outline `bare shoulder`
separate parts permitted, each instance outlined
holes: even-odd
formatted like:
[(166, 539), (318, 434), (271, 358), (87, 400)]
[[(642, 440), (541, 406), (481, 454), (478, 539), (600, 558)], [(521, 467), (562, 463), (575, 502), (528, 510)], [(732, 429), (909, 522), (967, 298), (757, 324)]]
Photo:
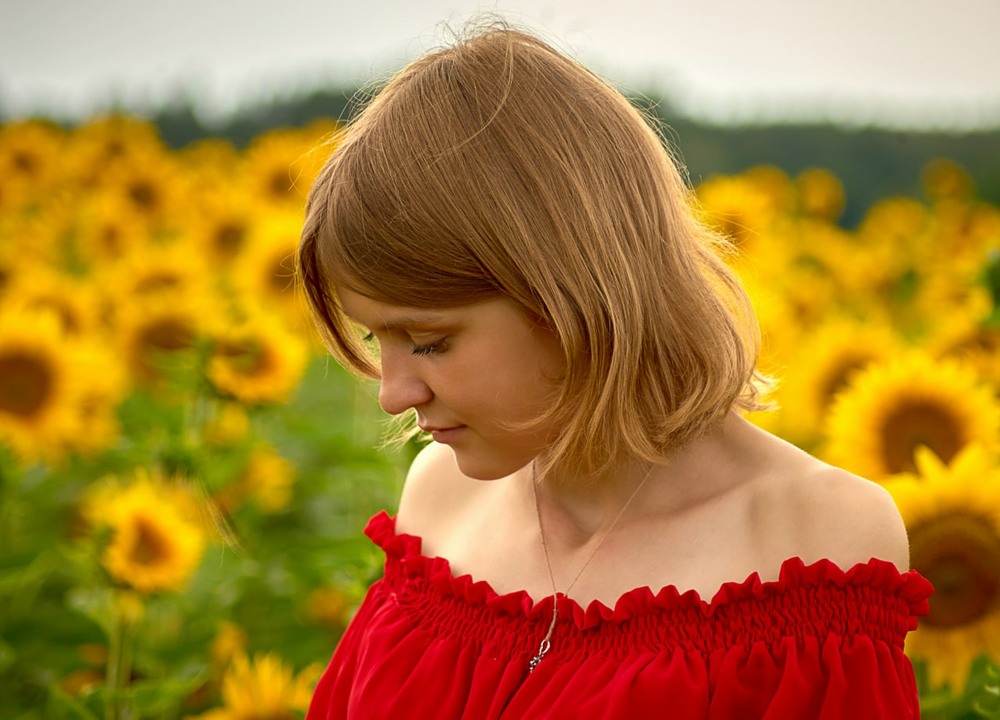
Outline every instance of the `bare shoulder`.
[(798, 556), (808, 563), (827, 558), (845, 570), (874, 558), (892, 562), (902, 573), (909, 569), (909, 546), (905, 526), (890, 493), (877, 483), (825, 463), (785, 441), (759, 429), (748, 432), (750, 452), (756, 480), (753, 484), (754, 523), (768, 562)]
[(823, 558), (829, 559), (845, 570), (874, 558), (892, 562), (901, 573), (909, 569), (909, 547), (905, 526), (891, 496), (881, 485), (810, 457), (803, 464), (801, 476), (793, 480), (789, 478), (782, 484), (789, 500), (796, 535), (808, 563)]
[(453, 453), (449, 447), (431, 442), (420, 451), (410, 466), (404, 485), (397, 515), (397, 530), (427, 539), (443, 516), (453, 515), (464, 503), (474, 485), (468, 482), (458, 469)]

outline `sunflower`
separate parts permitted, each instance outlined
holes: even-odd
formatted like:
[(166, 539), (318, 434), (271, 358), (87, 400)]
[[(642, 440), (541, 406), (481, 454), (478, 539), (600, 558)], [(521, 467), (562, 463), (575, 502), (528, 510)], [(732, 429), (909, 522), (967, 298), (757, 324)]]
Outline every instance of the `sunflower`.
[(934, 242), (926, 260), (918, 269), (930, 277), (935, 277), (944, 270), (951, 277), (963, 278), (967, 282), (977, 282), (981, 271), (1000, 246), (1000, 208), (983, 202), (967, 203), (951, 202), (947, 204), (936, 206), (934, 214)]
[(304, 342), (271, 317), (259, 313), (254, 319), (241, 325), (224, 329), (215, 337), (215, 346), (206, 371), (210, 380), (219, 391), (248, 404), (284, 401), (299, 383), (308, 360), (308, 349)]
[(75, 247), (80, 258), (93, 270), (99, 270), (135, 253), (149, 242), (149, 231), (145, 220), (133, 206), (118, 195), (105, 192), (96, 194), (77, 208), (77, 220), (75, 224)]
[(935, 244), (933, 218), (929, 210), (916, 200), (899, 197), (883, 199), (869, 209), (859, 226), (857, 234), (857, 245), (853, 253), (852, 292), (862, 296), (869, 301), (891, 307), (906, 301), (910, 286), (909, 279), (918, 267), (926, 266), (926, 258), (932, 253)]
[(125, 482), (115, 478), (108, 479), (91, 490), (82, 509), (82, 515), (96, 527), (107, 526), (112, 533), (102, 555), (102, 564), (114, 580), (143, 593), (182, 590), (200, 562), (205, 543), (205, 529), (194, 493), (178, 480), (139, 470), (134, 477)]
[(221, 621), (210, 647), (210, 652), (213, 668), (221, 669), (229, 665), (238, 656), (246, 654), (247, 638), (246, 632), (233, 622)]
[(33, 268), (28, 272), (19, 274), (13, 281), (9, 289), (12, 298), (29, 312), (50, 313), (56, 318), (64, 335), (78, 337), (90, 335), (96, 331), (99, 323), (99, 304), (97, 294), (93, 286), (77, 277), (45, 268)]
[(753, 305), (761, 331), (761, 353), (757, 364), (764, 373), (778, 375), (783, 374), (789, 360), (795, 349), (801, 341), (803, 330), (793, 315), (794, 311), (787, 298), (781, 293), (766, 279), (762, 279), (759, 272), (751, 271), (750, 267), (745, 265), (740, 274), (742, 282)]
[(890, 361), (871, 366), (854, 377), (836, 399), (827, 424), (828, 445), (826, 451), (829, 461), (879, 481), (892, 474), (914, 471), (914, 453), (919, 446), (926, 445), (945, 462), (949, 462), (968, 444), (979, 441), (990, 447), (996, 443), (1000, 410), (992, 393), (969, 368), (952, 361), (932, 359), (927, 353), (915, 351)]
[(953, 692), (961, 693), (965, 687), (971, 662), (981, 654), (1000, 661), (1000, 469), (995, 458), (978, 445), (968, 445), (946, 465), (925, 447), (919, 448), (916, 454), (916, 474), (900, 475), (886, 482), (886, 487), (893, 496), (902, 515), (909, 534), (912, 567), (928, 578), (935, 588), (928, 615), (907, 639), (906, 650), (909, 657), (927, 663), (931, 683), (935, 688), (947, 683)]
[(0, 243), (16, 262), (14, 269), (16, 274), (28, 274), (39, 267), (58, 267), (64, 264), (67, 256), (66, 238), (72, 225), (72, 203), (63, 196), (57, 196), (46, 199), (37, 209), (24, 212), (4, 213), (0, 210)]
[(0, 242), (0, 300), (3, 300), (8, 293), (19, 273), (23, 268), (15, 248), (10, 244)]
[(707, 223), (732, 240), (742, 256), (753, 255), (756, 237), (767, 228), (775, 216), (774, 200), (771, 195), (752, 180), (741, 176), (717, 176), (707, 180), (697, 188), (697, 195)]
[(129, 207), (145, 220), (150, 228), (157, 231), (172, 229), (178, 217), (182, 217), (181, 209), (186, 206), (186, 192), (185, 177), (168, 151), (143, 152), (116, 163), (101, 178), (102, 189), (117, 196)]
[(921, 174), (923, 188), (926, 194), (932, 201), (951, 200), (959, 199), (964, 200), (971, 198), (975, 190), (974, 183), (970, 175), (962, 166), (950, 159), (938, 158), (927, 163), (923, 168)]
[(128, 389), (127, 370), (106, 344), (92, 343), (80, 344), (76, 357), (76, 372), (87, 381), (80, 388), (77, 407), (78, 429), (69, 444), (72, 449), (85, 454), (99, 452), (110, 447), (118, 440), (120, 433), (117, 410)]
[(62, 456), (68, 440), (77, 433), (77, 412), (81, 386), (75, 363), (75, 346), (63, 334), (56, 318), (52, 314), (21, 312), (7, 308), (0, 317), (0, 442), (8, 445), (27, 461)]
[(212, 445), (228, 445), (237, 443), (246, 438), (250, 429), (249, 418), (246, 407), (236, 402), (223, 402), (218, 404), (213, 415), (206, 421), (203, 430), (204, 441)]
[(103, 178), (108, 171), (137, 157), (147, 157), (153, 154), (162, 155), (166, 150), (154, 125), (146, 120), (122, 115), (107, 115), (93, 118), (74, 130), (66, 147), (64, 163), (68, 177), (79, 187), (91, 188), (101, 184)]
[(191, 353), (195, 349), (197, 341), (206, 333), (206, 325), (212, 320), (206, 317), (204, 306), (186, 297), (171, 293), (163, 296), (141, 300), (137, 299), (121, 308), (116, 325), (117, 337), (122, 356), (134, 380), (156, 388), (165, 379), (164, 370), (193, 367)]
[(190, 243), (178, 241), (167, 244), (142, 245), (116, 263), (97, 275), (97, 281), (104, 288), (107, 301), (113, 305), (124, 306), (139, 301), (184, 297), (187, 303), (212, 303), (214, 290), (208, 269), (191, 262), (193, 257), (197, 257), (196, 250)]
[(213, 192), (206, 192), (199, 197), (198, 208), (187, 225), (186, 232), (191, 239), (193, 248), (199, 257), (203, 257), (219, 266), (229, 265), (241, 254), (248, 245), (252, 229), (258, 222), (260, 211), (256, 206), (253, 198), (235, 189), (217, 190)]
[(190, 177), (192, 189), (197, 197), (206, 192), (217, 192), (220, 187), (230, 185), (233, 177), (237, 176), (241, 159), (240, 155), (228, 139), (217, 137), (209, 137), (193, 142), (176, 152), (175, 156)]
[[(43, 193), (48, 192), (57, 181), (61, 149), (65, 139), (64, 132), (53, 124), (37, 120), (29, 120), (0, 126), (0, 177), (4, 178), (5, 191), (0, 194), (0, 209), (5, 206), (3, 198), (11, 199), (17, 197), (24, 201), (42, 198)], [(18, 203), (12, 203), (6, 207), (12, 207)]]
[(948, 322), (952, 315), (959, 316), (966, 314), (964, 309), (981, 305), (984, 298), (989, 298), (991, 292), (977, 281), (986, 265), (986, 255), (972, 263), (968, 263), (964, 268), (956, 256), (954, 263), (950, 258), (941, 257), (936, 261), (940, 268), (937, 272), (926, 268), (917, 277), (916, 285), (905, 308), (906, 314), (914, 318), (911, 325), (921, 334), (933, 333), (935, 325)]
[(955, 358), (973, 368), (980, 376), (993, 384), (995, 389), (1000, 393), (1000, 324), (991, 320), (993, 304), (988, 292), (983, 288), (976, 288), (968, 302), (953, 308), (932, 330), (926, 345), (938, 356)]
[(325, 162), (334, 145), (332, 141), (320, 144), (323, 138), (333, 136), (337, 126), (327, 122), (319, 122), (303, 130), (283, 129), (270, 131), (257, 137), (250, 146), (245, 155), (244, 177), (248, 180), (246, 188), (252, 196), (269, 205), (276, 207), (298, 206), (303, 204), (315, 177)]
[(279, 657), (271, 653), (255, 655), (252, 661), (244, 654), (237, 655), (233, 660), (222, 682), (223, 707), (199, 715), (196, 720), (291, 720), (307, 709), (311, 699), (313, 687), (323, 668), (317, 664), (308, 666), (295, 676)]
[(746, 179), (768, 196), (776, 213), (790, 213), (795, 205), (795, 188), (791, 180), (785, 171), (775, 165), (758, 165), (749, 168), (742, 173), (742, 177)]
[(914, 239), (925, 236), (931, 228), (931, 215), (927, 207), (918, 201), (907, 197), (890, 197), (878, 201), (869, 208), (859, 226), (859, 233), (867, 240), (874, 243), (882, 243), (902, 249), (913, 243)]
[(276, 309), (294, 330), (310, 325), (301, 289), (296, 280), (294, 261), (303, 219), (301, 211), (291, 211), (276, 211), (266, 214), (253, 229), (246, 250), (233, 264), (230, 279), (239, 297), (250, 306), (264, 306)]
[(226, 513), (231, 513), (242, 503), (248, 499), (255, 503), (263, 512), (272, 513), (279, 512), (286, 507), (291, 497), (291, 491), (295, 478), (295, 469), (293, 464), (266, 445), (260, 445), (252, 451), (244, 471), (234, 482), (216, 494), (215, 504)]
[(845, 194), (843, 186), (839, 179), (831, 172), (822, 168), (810, 168), (800, 173), (795, 180), (798, 197), (799, 209), (801, 213), (807, 216), (831, 222), (836, 221), (844, 211), (845, 205)]
[(760, 235), (754, 249), (753, 264), (762, 276), (761, 283), (781, 294), (795, 321), (805, 328), (809, 328), (828, 317), (833, 309), (842, 304), (844, 278), (854, 244), (846, 232), (828, 223), (811, 218), (802, 218), (792, 221), (773, 224), (769, 231)]
[(338, 631), (342, 631), (349, 617), (352, 603), (350, 599), (343, 589), (332, 586), (322, 586), (310, 592), (305, 601), (305, 611), (310, 620), (320, 626)]
[(861, 322), (847, 318), (839, 318), (827, 322), (802, 339), (789, 363), (789, 368), (779, 389), (779, 402), (785, 416), (787, 431), (797, 443), (815, 443), (821, 435), (824, 420), (835, 397), (854, 374), (875, 362), (886, 362), (901, 350), (901, 341), (889, 326)]

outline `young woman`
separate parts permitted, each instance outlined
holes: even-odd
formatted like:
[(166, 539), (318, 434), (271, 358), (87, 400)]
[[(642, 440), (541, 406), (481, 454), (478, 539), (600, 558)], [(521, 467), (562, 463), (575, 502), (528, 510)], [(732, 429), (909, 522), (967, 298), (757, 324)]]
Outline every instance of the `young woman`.
[(312, 189), (298, 257), (313, 312), (333, 353), (347, 366), (380, 381), (380, 404), (391, 415), (409, 414), (434, 441), (419, 454), (408, 475), (396, 517), (378, 514), (365, 531), (386, 552), (385, 576), (372, 586), (316, 690), (309, 718), (906, 718), (918, 716), (917, 692), (902, 642), (926, 608), (931, 586), (908, 568), (908, 538), (892, 500), (878, 485), (822, 463), (746, 422), (740, 412), (758, 406), (757, 330), (746, 295), (718, 254), (722, 243), (693, 218), (688, 191), (658, 135), (621, 94), (532, 35), (494, 26), (412, 63), (391, 81), (346, 132)]

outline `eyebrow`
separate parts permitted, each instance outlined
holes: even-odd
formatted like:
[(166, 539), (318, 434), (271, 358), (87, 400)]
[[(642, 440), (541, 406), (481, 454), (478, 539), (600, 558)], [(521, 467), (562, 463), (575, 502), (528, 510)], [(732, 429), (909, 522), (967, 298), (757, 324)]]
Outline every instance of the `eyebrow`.
[(402, 315), (391, 317), (386, 321), (380, 322), (373, 325), (369, 325), (349, 315), (347, 315), (352, 321), (371, 330), (376, 329), (386, 331), (404, 330), (410, 328), (439, 324), (446, 316), (441, 313), (430, 313), (419, 315)]
[(422, 316), (402, 316), (390, 319), (390, 321), (382, 324), (381, 328), (389, 331), (393, 330), (432, 325), (440, 323), (444, 316), (440, 314), (433, 314)]

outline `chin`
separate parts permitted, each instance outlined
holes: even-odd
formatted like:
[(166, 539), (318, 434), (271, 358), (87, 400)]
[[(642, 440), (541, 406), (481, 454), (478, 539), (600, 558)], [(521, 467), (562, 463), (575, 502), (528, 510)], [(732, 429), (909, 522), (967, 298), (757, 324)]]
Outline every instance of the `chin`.
[(483, 481), (491, 481), (506, 478), (527, 465), (530, 460), (520, 462), (499, 458), (487, 458), (480, 455), (455, 451), (456, 464), (461, 473), (471, 479)]

